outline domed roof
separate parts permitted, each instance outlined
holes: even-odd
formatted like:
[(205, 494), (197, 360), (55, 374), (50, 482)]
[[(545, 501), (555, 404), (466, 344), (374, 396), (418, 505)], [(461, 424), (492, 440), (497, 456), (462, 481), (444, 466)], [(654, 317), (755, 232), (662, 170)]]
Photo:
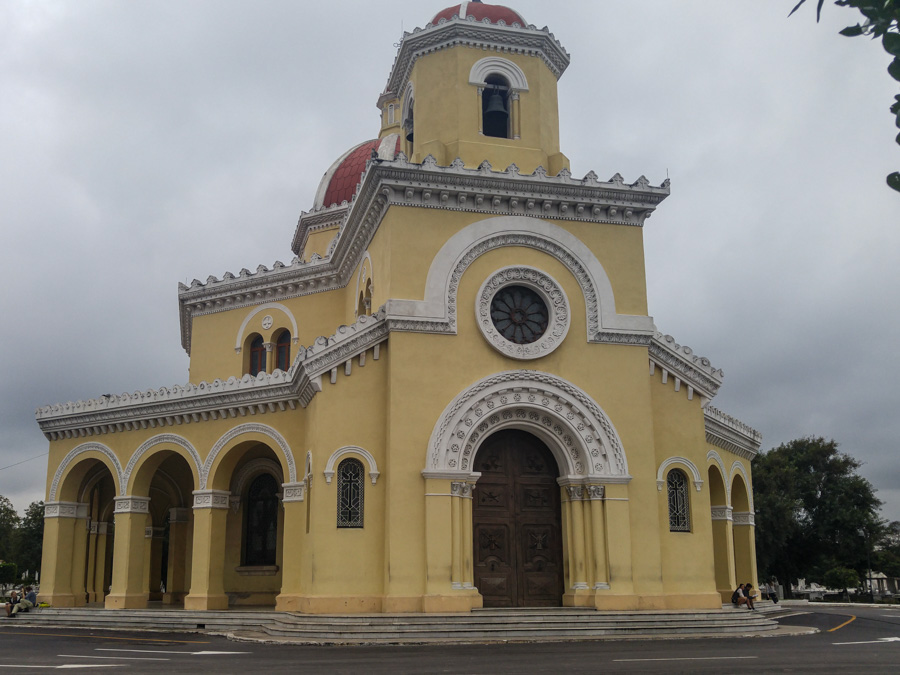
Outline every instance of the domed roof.
[(476, 0), (455, 5), (441, 11), (432, 19), (431, 24), (437, 24), (440, 19), (450, 20), (454, 15), (462, 19), (473, 17), (477, 22), (486, 19), (495, 24), (502, 20), (505, 24), (510, 25), (516, 22), (523, 26), (528, 26), (520, 14), (505, 6), (487, 4)]
[(370, 140), (355, 146), (339, 157), (325, 173), (320, 183), (315, 197), (314, 210), (337, 205), (351, 201), (360, 182), (361, 174), (365, 171), (367, 163), (375, 151), (379, 159), (393, 160), (400, 149), (400, 134), (391, 134), (382, 139)]

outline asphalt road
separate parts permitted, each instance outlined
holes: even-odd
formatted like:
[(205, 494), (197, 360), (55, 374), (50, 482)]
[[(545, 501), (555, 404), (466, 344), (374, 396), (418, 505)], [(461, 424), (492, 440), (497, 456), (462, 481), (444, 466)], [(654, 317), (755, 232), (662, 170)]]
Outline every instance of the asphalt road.
[(88, 672), (155, 673), (287, 673), (418, 674), (441, 673), (479, 674), (512, 673), (770, 673), (792, 672), (841, 673), (900, 673), (900, 609), (852, 607), (843, 608), (817, 607), (797, 609), (797, 614), (779, 620), (784, 625), (817, 627), (820, 632), (814, 635), (755, 638), (724, 638), (638, 641), (602, 640), (593, 642), (389, 647), (309, 647), (233, 642), (221, 637), (198, 634), (147, 633), (51, 629), (0, 624), (0, 674), (58, 669)]

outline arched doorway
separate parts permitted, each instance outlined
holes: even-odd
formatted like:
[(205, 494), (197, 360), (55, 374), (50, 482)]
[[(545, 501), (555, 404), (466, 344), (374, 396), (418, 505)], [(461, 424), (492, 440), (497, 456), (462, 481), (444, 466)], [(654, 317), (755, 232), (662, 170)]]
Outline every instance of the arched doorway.
[(557, 464), (550, 450), (535, 436), (521, 430), (503, 430), (489, 437), (482, 445), (475, 459), (474, 470), (481, 473), (474, 492), (473, 517), (474, 583), (483, 597), (485, 607), (561, 606), (564, 589), (560, 493)]

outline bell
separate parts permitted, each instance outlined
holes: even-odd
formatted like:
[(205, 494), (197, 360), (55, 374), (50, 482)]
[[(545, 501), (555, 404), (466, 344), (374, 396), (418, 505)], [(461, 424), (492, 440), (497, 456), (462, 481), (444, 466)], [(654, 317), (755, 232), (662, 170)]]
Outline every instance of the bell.
[(505, 121), (508, 115), (504, 98), (500, 93), (501, 92), (495, 90), (489, 99), (487, 107), (484, 112), (485, 117), (492, 120), (501, 120)]
[(406, 138), (406, 140), (411, 143), (413, 143), (414, 138), (414, 134), (412, 129), (407, 133)]

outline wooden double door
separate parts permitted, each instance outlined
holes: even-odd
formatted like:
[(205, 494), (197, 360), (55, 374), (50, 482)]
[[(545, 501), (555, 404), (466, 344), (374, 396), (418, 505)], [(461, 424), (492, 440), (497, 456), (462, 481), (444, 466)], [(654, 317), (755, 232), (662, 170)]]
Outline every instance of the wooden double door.
[(481, 473), (474, 491), (473, 518), (474, 583), (483, 597), (485, 607), (561, 606), (564, 589), (560, 499), (557, 464), (551, 452), (538, 438), (517, 429), (497, 432), (485, 441), (476, 457), (474, 470)]

